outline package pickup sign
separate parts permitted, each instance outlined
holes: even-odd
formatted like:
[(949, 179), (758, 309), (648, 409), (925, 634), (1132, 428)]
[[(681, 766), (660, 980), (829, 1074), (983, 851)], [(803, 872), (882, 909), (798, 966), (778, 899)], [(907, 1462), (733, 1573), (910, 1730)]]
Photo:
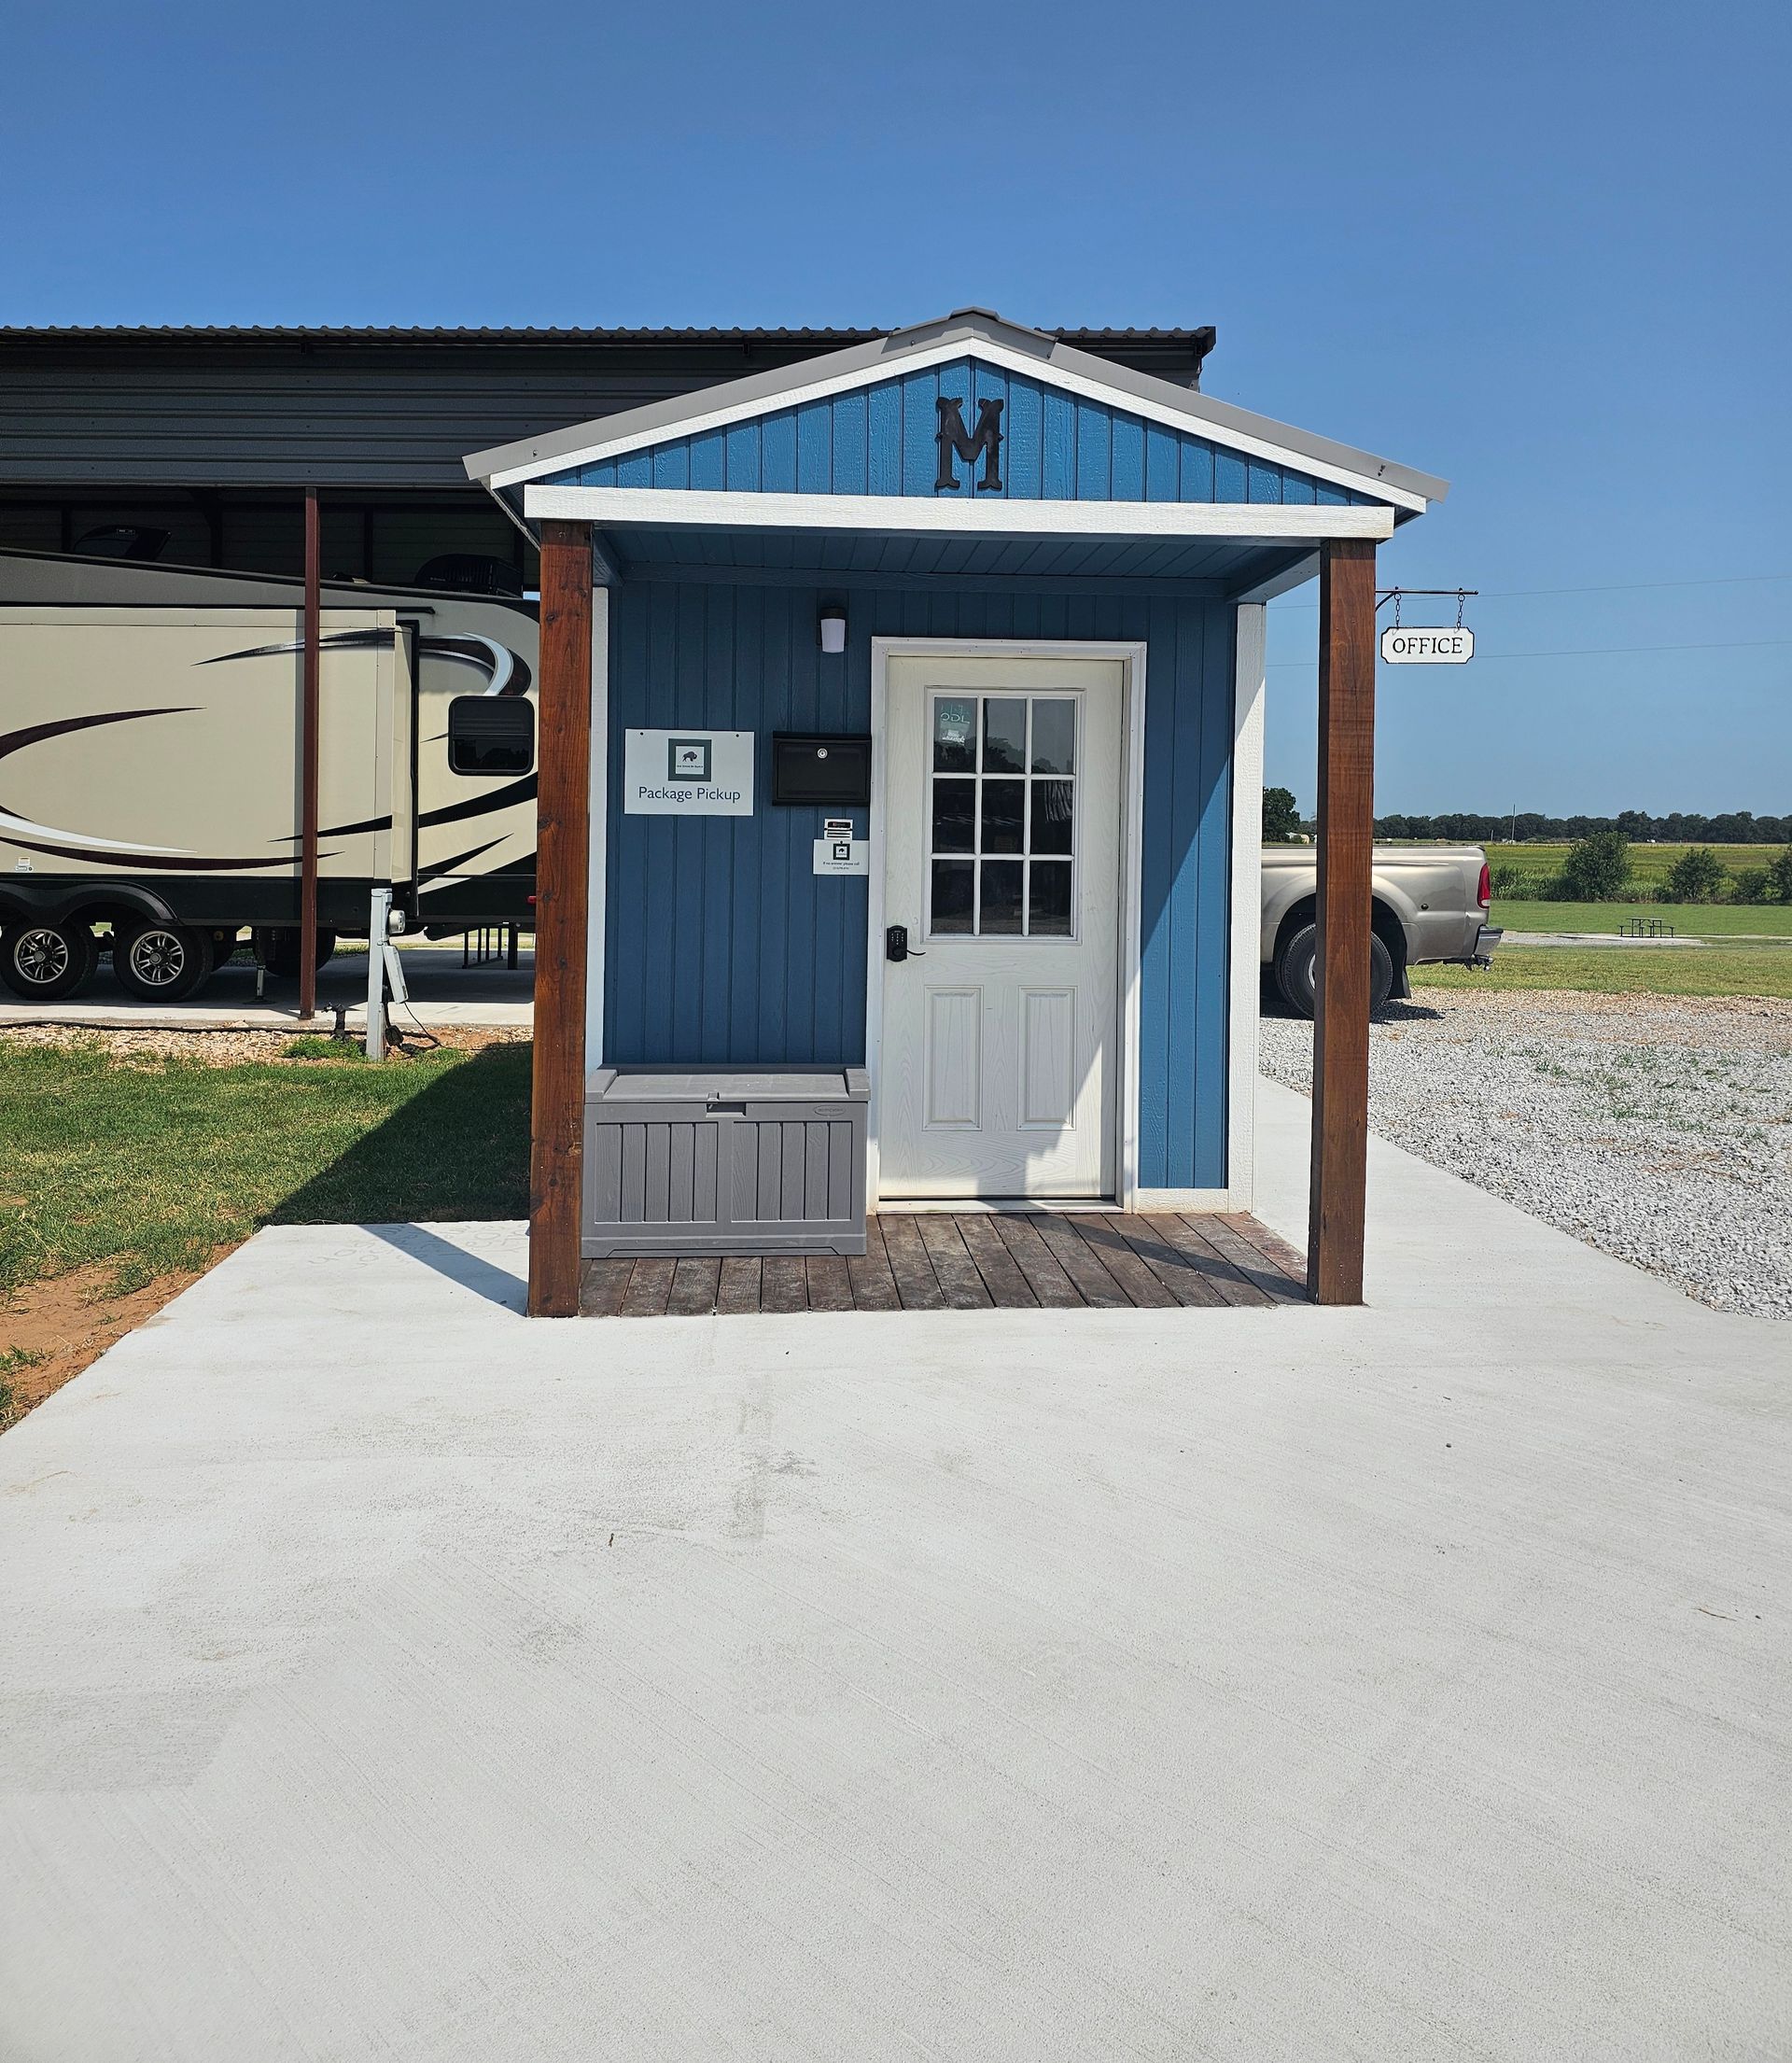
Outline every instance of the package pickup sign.
[(755, 738), (750, 731), (665, 731), (630, 728), (624, 734), (623, 810), (625, 814), (688, 816), (751, 816), (754, 807)]

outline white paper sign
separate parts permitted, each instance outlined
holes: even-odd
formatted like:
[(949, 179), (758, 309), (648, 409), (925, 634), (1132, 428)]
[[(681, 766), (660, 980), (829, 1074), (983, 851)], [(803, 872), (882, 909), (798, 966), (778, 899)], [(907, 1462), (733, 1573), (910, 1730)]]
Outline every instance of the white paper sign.
[(868, 841), (847, 837), (824, 837), (814, 841), (813, 871), (815, 875), (868, 876)]
[(1474, 633), (1466, 628), (1387, 627), (1380, 635), (1380, 654), (1383, 661), (1392, 665), (1424, 664), (1462, 665), (1471, 660), (1474, 651)]
[(729, 815), (749, 816), (753, 813), (755, 753), (752, 731), (630, 729), (624, 733), (623, 813), (682, 816)]

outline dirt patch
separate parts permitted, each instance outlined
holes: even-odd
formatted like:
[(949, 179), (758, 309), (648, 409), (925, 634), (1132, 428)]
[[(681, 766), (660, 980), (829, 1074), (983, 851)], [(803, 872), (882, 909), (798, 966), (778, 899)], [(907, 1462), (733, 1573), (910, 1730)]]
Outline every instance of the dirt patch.
[[(97, 1359), (100, 1354), (198, 1279), (198, 1271), (169, 1274), (127, 1294), (111, 1294), (112, 1268), (103, 1263), (24, 1287), (0, 1308), (0, 1382), (10, 1399), (0, 1399), (0, 1429), (7, 1427)], [(213, 1264), (229, 1250), (220, 1247)]]
[[(273, 1062), (302, 1067), (315, 1062), (287, 1060), (286, 1050), (301, 1034), (293, 1031), (146, 1030), (45, 1025), (0, 1027), (0, 1043), (21, 1046), (94, 1048), (124, 1060), (184, 1060), (222, 1067), (252, 1062)], [(446, 1027), (434, 1029), (428, 1035), (441, 1046), (471, 1054), (493, 1045), (506, 1045), (528, 1040), (533, 1034), (527, 1027)], [(399, 1027), (400, 1032), (424, 1045), (424, 1036)], [(359, 1041), (351, 1041), (352, 1051), (359, 1052)]]

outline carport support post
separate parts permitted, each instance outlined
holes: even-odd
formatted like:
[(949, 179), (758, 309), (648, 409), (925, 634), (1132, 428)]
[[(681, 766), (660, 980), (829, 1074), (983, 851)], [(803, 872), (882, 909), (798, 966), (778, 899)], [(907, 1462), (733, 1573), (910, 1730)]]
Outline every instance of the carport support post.
[(1308, 1291), (1319, 1304), (1357, 1305), (1363, 1301), (1367, 1116), (1373, 821), (1376, 554), (1373, 541), (1354, 540), (1325, 542), (1321, 561), (1317, 825), (1317, 946)]
[(582, 522), (546, 520), (540, 534), (540, 657), (533, 1086), (528, 1311), (532, 1316), (575, 1316), (580, 1290), (591, 757), (593, 550), (590, 526)]
[(317, 490), (307, 486), (304, 496), (304, 569), (301, 690), (301, 892), (299, 958), (299, 1008), (301, 1018), (310, 1019), (316, 1008), (321, 613), (320, 594), (320, 521)]

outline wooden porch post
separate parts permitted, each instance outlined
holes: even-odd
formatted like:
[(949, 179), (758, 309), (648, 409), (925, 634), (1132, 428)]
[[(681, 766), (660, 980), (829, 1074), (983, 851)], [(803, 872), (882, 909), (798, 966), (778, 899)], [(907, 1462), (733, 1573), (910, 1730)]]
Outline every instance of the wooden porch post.
[(588, 892), (593, 561), (590, 526), (577, 521), (544, 521), (540, 540), (540, 659), (533, 1083), (528, 1312), (533, 1317), (576, 1315), (580, 1290)]
[(1321, 562), (1317, 839), (1317, 951), (1308, 1291), (1317, 1303), (1354, 1305), (1363, 1301), (1372, 881), (1376, 569), (1376, 545), (1367, 540), (1326, 541)]

